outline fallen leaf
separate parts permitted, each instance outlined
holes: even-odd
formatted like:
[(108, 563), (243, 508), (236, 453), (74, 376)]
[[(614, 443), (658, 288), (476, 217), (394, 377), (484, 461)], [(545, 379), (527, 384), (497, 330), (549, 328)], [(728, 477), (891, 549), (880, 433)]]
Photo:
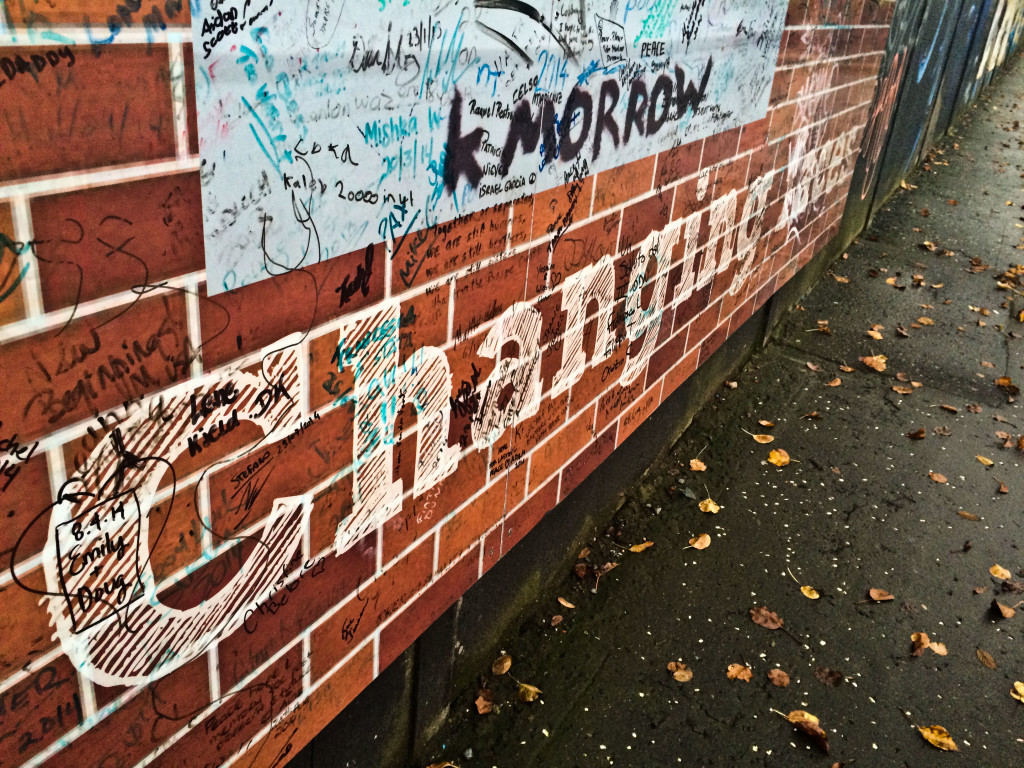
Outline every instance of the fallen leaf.
[(704, 512), (712, 514), (717, 514), (721, 508), (718, 504), (715, 503), (711, 498), (707, 498), (699, 503), (699, 508)]
[(860, 359), (866, 366), (878, 372), (883, 372), (886, 370), (887, 356), (882, 355), (860, 357)]
[(882, 602), (891, 601), (895, 599), (894, 595), (882, 589), (876, 588), (869, 589), (869, 597), (876, 602)]
[(749, 666), (737, 664), (730, 664), (727, 671), (727, 678), (731, 680), (741, 680), (748, 683), (752, 678), (752, 671)]
[(980, 649), (976, 649), (976, 655), (980, 663), (992, 670), (996, 670), (998, 666), (993, 656), (989, 653), (979, 648)]
[(767, 428), (772, 428), (776, 425), (772, 422), (767, 420), (759, 420), (758, 423), (762, 426), (763, 426)]
[(834, 276), (835, 281), (843, 284), (847, 284), (850, 282), (849, 278), (843, 276), (835, 275)]
[(1007, 485), (1006, 484), (1001, 482), (998, 489), (998, 492), (1002, 494), (1007, 494), (1009, 493), (1009, 489)]
[(918, 729), (924, 739), (934, 746), (945, 751), (958, 751), (958, 748), (947, 730), (943, 726), (934, 725), (926, 727), (919, 727)]
[(734, 381), (727, 381), (723, 384), (728, 388), (734, 390), (738, 388), (738, 382)]
[(975, 587), (972, 592), (977, 595), (983, 594), (988, 591), (988, 586), (983, 586), (979, 587)]
[(556, 615), (552, 617), (550, 624), (553, 628), (559, 625), (564, 621), (564, 617), (561, 615)]
[(493, 692), (489, 689), (479, 689), (475, 703), (479, 715), (483, 715), (491, 713), (493, 710)]
[(537, 687), (524, 683), (519, 683), (518, 693), (518, 697), (522, 702), (527, 703), (533, 702), (541, 695), (542, 691)]
[(1024, 703), (1024, 683), (1018, 681), (1014, 682), (1013, 691), (1011, 691), (1011, 697), (1015, 699)]
[(937, 250), (937, 245), (933, 242), (929, 241), (925, 241), (919, 245), (920, 247), (926, 250), (933, 252)]
[(943, 436), (948, 436), (952, 434), (950, 428), (943, 426), (937, 426), (932, 430), (936, 435)]
[(761, 444), (766, 444), (770, 443), (774, 441), (774, 436), (763, 434), (756, 434), (752, 436), (755, 441)]
[(789, 713), (787, 718), (791, 724), (808, 736), (828, 755), (830, 750), (826, 732), (821, 728), (819, 719), (813, 715), (803, 710), (796, 710)]
[(939, 406), (944, 410), (951, 413), (957, 414), (959, 410), (955, 407), (947, 404), (943, 404)]
[(842, 684), (844, 680), (844, 676), (841, 671), (827, 667), (816, 667), (814, 674), (815, 678), (823, 684), (833, 687), (837, 687)]
[(991, 606), (994, 612), (1000, 615), (1002, 618), (1007, 619), (1013, 618), (1015, 614), (1015, 609), (1001, 603), (997, 600), (993, 599)]
[(808, 598), (812, 600), (816, 600), (820, 598), (820, 594), (811, 586), (801, 586), (800, 590), (803, 595)]
[(988, 468), (994, 465), (994, 463), (992, 460), (978, 454), (976, 457), (978, 461)]
[(976, 522), (980, 520), (980, 516), (976, 514), (968, 512), (963, 510), (959, 510), (958, 515), (964, 519)]
[(782, 449), (774, 449), (770, 452), (768, 462), (778, 467), (784, 467), (788, 465), (791, 460), (787, 452)]
[(810, 362), (807, 362), (806, 365), (808, 369), (814, 372), (818, 372), (821, 370), (820, 366)]
[(629, 548), (631, 552), (640, 553), (648, 549), (654, 545), (654, 541), (646, 541), (640, 544), (634, 545)]
[(925, 439), (926, 435), (926, 430), (922, 427), (915, 431), (906, 433), (906, 436), (912, 439), (916, 440), (920, 440)]
[(851, 367), (846, 365), (840, 365), (839, 367), (842, 372), (845, 372), (850, 373), (854, 372), (854, 368)]
[(838, 376), (836, 378), (829, 382), (827, 386), (832, 387), (837, 387), (842, 385), (842, 381)]
[(923, 326), (933, 326), (934, 322), (931, 318), (923, 316), (917, 319), (918, 323)]
[(939, 473), (935, 472), (929, 472), (929, 476), (933, 481), (937, 483), (944, 484), (948, 482), (947, 478), (943, 475)]
[(574, 609), (576, 606), (564, 598), (558, 596), (557, 601), (564, 607), (570, 609)]
[(772, 630), (778, 629), (782, 627), (784, 623), (782, 618), (764, 606), (761, 606), (750, 609), (751, 620), (756, 624), (765, 628)]
[(699, 471), (703, 472), (707, 469), (706, 464), (698, 459), (691, 459), (690, 462), (690, 469), (693, 471)]
[(990, 574), (996, 578), (1002, 580), (1012, 579), (1012, 574), (1009, 570), (997, 564), (989, 569)]
[(700, 536), (689, 539), (689, 544), (696, 549), (703, 550), (709, 547), (711, 543), (711, 537), (707, 534), (701, 534)]
[(491, 672), (495, 675), (503, 675), (508, 672), (512, 664), (512, 657), (508, 654), (501, 654), (492, 664)]
[(978, 404), (971, 404), (967, 406), (967, 410), (972, 413), (981, 413), (983, 410), (982, 406)]
[(426, 768), (459, 768), (454, 763), (448, 762), (444, 762), (442, 763), (434, 763)]
[(929, 646), (930, 649), (938, 655), (945, 656), (949, 653), (945, 645), (946, 644), (932, 642)]
[(579, 552), (577, 559), (581, 560), (589, 556), (590, 552), (590, 549), (585, 547)]
[(879, 331), (872, 330), (867, 331), (867, 335), (876, 340), (882, 340), (883, 336)]
[(769, 681), (777, 687), (788, 687), (790, 683), (790, 677), (786, 672), (780, 669), (772, 669), (767, 674)]
[(910, 655), (917, 657), (921, 656), (930, 645), (931, 642), (927, 634), (922, 632), (918, 633), (917, 632), (912, 634), (911, 639), (914, 644)]
[(687, 668), (687, 665), (682, 663), (673, 661), (668, 663), (667, 668), (672, 675), (674, 679), (680, 682), (688, 682), (692, 679), (694, 675), (693, 671)]
[(908, 387), (895, 385), (891, 389), (901, 395), (908, 395), (913, 394), (914, 390), (912, 387)]
[(801, 418), (811, 420), (821, 420), (822, 418), (821, 413), (814, 411), (803, 415)]

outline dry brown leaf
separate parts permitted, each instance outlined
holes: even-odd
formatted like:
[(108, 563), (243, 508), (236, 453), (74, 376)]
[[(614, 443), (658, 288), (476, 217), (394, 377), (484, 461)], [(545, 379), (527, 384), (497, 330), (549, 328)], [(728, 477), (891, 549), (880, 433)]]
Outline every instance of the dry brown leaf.
[(837, 377), (830, 381), (827, 386), (832, 387), (836, 387), (841, 386), (842, 382), (841, 378)]
[(750, 609), (751, 620), (756, 624), (765, 628), (772, 630), (778, 629), (782, 627), (784, 623), (783, 619), (773, 612), (768, 609), (764, 606), (761, 606)]
[(721, 507), (710, 498), (707, 498), (699, 503), (699, 507), (701, 511), (712, 514), (716, 514), (720, 511)]
[(911, 395), (914, 391), (913, 387), (908, 387), (896, 385), (892, 386), (892, 390), (902, 395)]
[(989, 653), (979, 648), (980, 649), (976, 649), (976, 655), (980, 663), (992, 670), (996, 670), (998, 666), (993, 656)]
[(916, 440), (920, 440), (925, 439), (926, 435), (926, 430), (922, 427), (915, 431), (906, 433), (906, 436), (912, 439)]
[(840, 283), (847, 284), (850, 282), (849, 278), (843, 276), (835, 275), (834, 276), (835, 281)]
[(1018, 681), (1014, 682), (1013, 689), (1010, 694), (1012, 698), (1013, 698), (1024, 703), (1024, 683)]
[(758, 423), (762, 426), (763, 426), (767, 428), (772, 428), (776, 425), (772, 422), (767, 420), (759, 420)]
[(990, 467), (994, 465), (994, 462), (990, 459), (977, 454), (976, 459), (986, 467)]
[(518, 694), (518, 698), (525, 703), (529, 703), (538, 699), (542, 692), (539, 688), (525, 683), (519, 683)]
[(689, 539), (689, 544), (696, 549), (701, 550), (707, 549), (711, 543), (711, 537), (707, 534), (701, 534), (700, 536)]
[(769, 681), (777, 687), (788, 687), (790, 683), (790, 677), (786, 672), (780, 669), (772, 669), (767, 674)]
[(688, 682), (692, 679), (694, 675), (693, 671), (687, 668), (687, 665), (680, 662), (668, 662), (667, 669), (672, 675), (674, 679), (680, 682)]
[(807, 362), (806, 365), (808, 369), (814, 372), (818, 372), (822, 369), (817, 365), (811, 362)]
[(841, 671), (827, 667), (816, 667), (814, 674), (815, 678), (823, 684), (833, 687), (837, 687), (843, 683), (845, 678)]
[(815, 716), (803, 710), (796, 710), (790, 712), (787, 717), (790, 723), (808, 736), (828, 755), (830, 751), (827, 735), (820, 725), (819, 719)]
[(749, 666), (738, 664), (730, 664), (727, 671), (727, 678), (731, 680), (741, 680), (748, 683), (752, 678), (752, 671)]
[(878, 372), (884, 372), (886, 369), (887, 357), (883, 355), (877, 355), (873, 356), (860, 357), (860, 361), (870, 368)]
[(801, 586), (800, 590), (803, 595), (808, 598), (812, 600), (816, 600), (820, 598), (820, 594), (811, 586)]
[(1002, 618), (1007, 619), (1013, 618), (1015, 614), (1015, 609), (1001, 603), (997, 600), (993, 599), (991, 606), (994, 613), (999, 614)]
[(876, 340), (883, 340), (883, 335), (879, 332), (875, 330), (867, 330), (867, 335)]
[(640, 553), (655, 545), (653, 541), (646, 541), (636, 545), (634, 545), (629, 548), (631, 552), (636, 553)]
[(959, 510), (958, 515), (964, 519), (976, 522), (980, 520), (980, 516), (976, 514), (968, 512), (963, 510)]
[(989, 570), (990, 574), (996, 578), (1002, 580), (1007, 580), (1012, 578), (1012, 573), (1005, 568), (995, 563)]
[(1008, 494), (1009, 490), (1008, 486), (1004, 483), (1000, 482), (999, 489), (998, 487), (998, 492), (1002, 494)]
[(774, 441), (774, 436), (763, 434), (756, 434), (752, 436), (755, 441), (761, 444), (766, 444), (770, 443)]
[(923, 316), (917, 319), (917, 323), (923, 326), (933, 326), (934, 322), (931, 318)]
[(927, 634), (922, 632), (918, 633), (916, 631), (911, 637), (913, 644), (911, 655), (916, 657), (921, 656), (930, 645), (931, 642)]
[(959, 410), (955, 407), (947, 404), (943, 404), (939, 406), (944, 410), (951, 413), (957, 414)]
[(870, 599), (876, 602), (882, 602), (891, 601), (895, 599), (894, 595), (882, 589), (876, 588), (869, 589), (869, 595)]
[(500, 676), (508, 672), (512, 664), (512, 657), (508, 654), (501, 654), (492, 664), (492, 674)]
[(938, 655), (943, 656), (948, 655), (948, 651), (945, 644), (941, 643), (932, 642), (929, 646), (930, 649)]
[(435, 763), (426, 767), (428, 768), (459, 768), (453, 763), (445, 761), (447, 762)]
[(690, 469), (693, 471), (698, 471), (702, 472), (707, 469), (706, 464), (698, 459), (691, 459), (690, 462)]
[(564, 598), (559, 596), (557, 599), (560, 604), (564, 607), (570, 609), (574, 609), (576, 606)]
[(768, 462), (778, 467), (784, 467), (788, 465), (791, 460), (787, 452), (782, 449), (774, 449), (770, 452)]
[(944, 484), (948, 482), (946, 477), (940, 473), (934, 472), (929, 472), (929, 476), (933, 481), (937, 483)]
[(550, 624), (552, 627), (556, 627), (564, 621), (564, 617), (561, 615), (556, 615), (552, 617)]
[(845, 372), (850, 373), (854, 372), (854, 368), (851, 367), (846, 365), (840, 365), (839, 367), (842, 372)]
[(478, 695), (474, 703), (480, 715), (490, 714), (493, 710), (493, 692), (489, 689), (484, 688), (478, 691)]
[(919, 727), (918, 729), (924, 739), (934, 746), (945, 751), (958, 751), (956, 744), (947, 730), (943, 726), (934, 725), (926, 727)]

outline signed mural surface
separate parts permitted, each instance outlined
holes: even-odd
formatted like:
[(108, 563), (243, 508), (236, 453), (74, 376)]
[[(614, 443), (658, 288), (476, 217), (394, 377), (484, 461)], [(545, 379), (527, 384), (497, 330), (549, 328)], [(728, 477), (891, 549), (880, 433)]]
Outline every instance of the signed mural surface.
[(529, 0), (379, 0), (371, 4), (340, 0), (311, 0), (286, 4), (280, 0), (213, 0), (193, 16), (209, 293), (213, 295), (381, 242), (392, 246), (411, 232), (498, 204), (566, 184), (570, 173), (587, 175), (762, 119), (767, 111), (787, 6), (786, 0)]

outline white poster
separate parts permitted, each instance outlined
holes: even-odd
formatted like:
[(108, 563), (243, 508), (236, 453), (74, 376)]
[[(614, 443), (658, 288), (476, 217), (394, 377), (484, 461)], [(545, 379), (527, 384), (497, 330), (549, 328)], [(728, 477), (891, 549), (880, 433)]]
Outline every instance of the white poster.
[(208, 286), (211, 295), (348, 253), (377, 241), (393, 245), (409, 233), (763, 118), (766, 114), (787, 4), (787, 0), (205, 0), (193, 20)]

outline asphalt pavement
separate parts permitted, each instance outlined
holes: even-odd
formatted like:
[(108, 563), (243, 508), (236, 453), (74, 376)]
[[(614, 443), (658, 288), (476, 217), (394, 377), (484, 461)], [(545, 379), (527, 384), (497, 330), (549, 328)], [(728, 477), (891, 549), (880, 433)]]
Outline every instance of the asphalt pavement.
[[(693, 766), (1024, 766), (1024, 703), (1013, 698), (1015, 681), (1024, 681), (1024, 414), (1017, 388), (1024, 379), (1024, 210), (1024, 59), (1018, 57), (807, 297), (778, 325), (772, 342), (723, 387), (671, 450), (630, 493), (607, 530), (593, 540), (553, 593), (545, 594), (503, 644), (507, 656), (460, 694), (428, 760), (465, 768), (565, 768)], [(788, 720), (794, 710), (817, 717), (822, 734), (807, 734)]]

